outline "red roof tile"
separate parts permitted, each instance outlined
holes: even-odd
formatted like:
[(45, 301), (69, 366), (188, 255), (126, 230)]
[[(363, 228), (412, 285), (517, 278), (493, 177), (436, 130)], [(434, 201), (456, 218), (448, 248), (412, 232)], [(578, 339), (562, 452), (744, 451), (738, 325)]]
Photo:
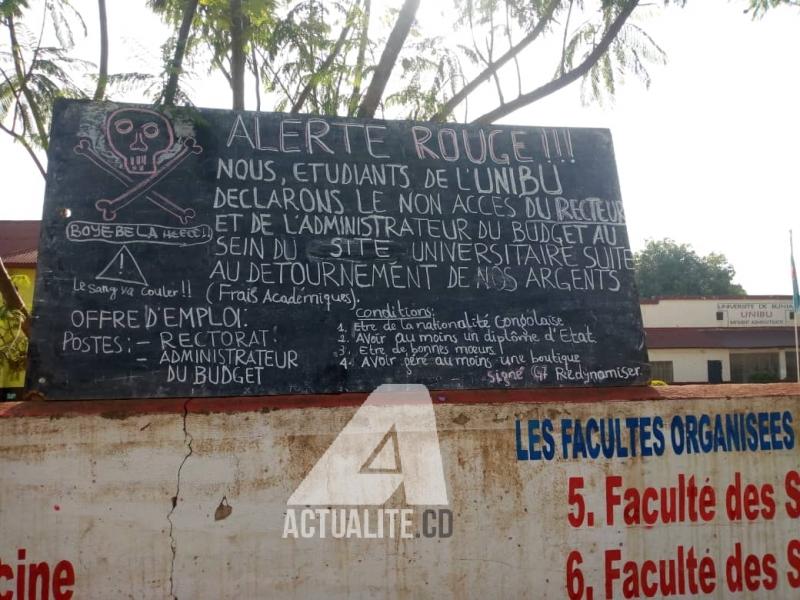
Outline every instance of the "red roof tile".
[(698, 296), (668, 296), (646, 297), (640, 298), (640, 304), (658, 304), (662, 301), (685, 300), (726, 300), (746, 302), (750, 300), (789, 300), (793, 297), (790, 295), (775, 294), (773, 295), (720, 295)]
[(16, 221), (0, 220), (0, 258), (10, 266), (36, 266), (36, 255), (39, 241), (40, 221)]
[(38, 254), (38, 250), (31, 250), (13, 254), (3, 257), (3, 262), (6, 267), (31, 268), (35, 268), (37, 264)]
[(734, 348), (732, 349), (794, 347), (794, 335), (792, 327), (748, 328), (703, 328), (681, 327), (679, 328), (645, 328), (647, 344), (648, 348), (655, 349), (684, 348)]

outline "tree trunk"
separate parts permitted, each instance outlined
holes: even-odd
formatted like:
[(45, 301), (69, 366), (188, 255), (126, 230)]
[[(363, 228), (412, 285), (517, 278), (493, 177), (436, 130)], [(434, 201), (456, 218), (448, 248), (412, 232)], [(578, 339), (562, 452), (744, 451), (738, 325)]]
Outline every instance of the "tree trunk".
[(173, 58), (170, 65), (168, 80), (165, 86), (163, 94), (163, 103), (167, 106), (173, 106), (178, 89), (179, 78), (182, 73), (182, 65), (191, 29), (192, 24), (198, 4), (198, 0), (186, 0), (183, 8), (182, 19), (177, 38)]
[(47, 175), (45, 167), (37, 156), (29, 141), (22, 135), (7, 127), (0, 121), (0, 130), (11, 136), (15, 141), (19, 142), (28, 153), (42, 176), (45, 180)]
[(320, 76), (324, 74), (328, 71), (338, 55), (348, 36), (351, 26), (351, 21), (352, 11), (357, 9), (360, 0), (356, 0), (355, 4), (346, 17), (346, 21), (335, 44), (326, 58), (317, 70), (309, 75), (307, 82), (300, 94), (290, 109), (290, 113), (296, 113), (300, 111), (304, 103), (315, 89)]
[(252, 67), (254, 78), (254, 82), (256, 101), (256, 111), (261, 112), (261, 98), (260, 87), (261, 83), (259, 73), (259, 67), (257, 59), (255, 45), (251, 45), (251, 57)]
[(48, 136), (44, 121), (41, 114), (40, 108), (36, 103), (30, 90), (27, 84), (24, 63), (16, 33), (16, 27), (12, 16), (8, 15), (6, 20), (9, 32), (11, 48), (12, 60), (17, 77), (19, 81), (19, 88), (26, 100), (37, 130), (40, 144), (44, 150), (48, 150)]
[(358, 118), (370, 118), (374, 116), (402, 47), (413, 24), (420, 0), (405, 0), (393, 29), (388, 39), (378, 64), (357, 114)]
[(354, 79), (353, 88), (348, 107), (348, 116), (353, 116), (357, 111), (363, 75), (366, 48), (368, 40), (369, 27), (371, 4), (371, 0), (365, 0), (362, 25), (360, 33), (359, 45), (354, 74)]
[(233, 110), (244, 110), (244, 76), (246, 63), (245, 48), (245, 17), (242, 11), (242, 0), (230, 0), (231, 32), (231, 68), (232, 106)]
[(106, 8), (105, 0), (98, 0), (99, 19), (100, 31), (100, 59), (97, 85), (93, 99), (96, 101), (104, 100), (108, 77), (108, 32)]

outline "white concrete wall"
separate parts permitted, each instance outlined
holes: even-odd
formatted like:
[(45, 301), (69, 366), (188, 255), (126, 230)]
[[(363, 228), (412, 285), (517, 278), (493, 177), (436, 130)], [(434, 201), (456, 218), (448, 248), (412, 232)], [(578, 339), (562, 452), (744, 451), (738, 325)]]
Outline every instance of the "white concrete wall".
[(730, 368), (729, 351), (725, 349), (648, 349), (649, 361), (673, 361), (673, 374), (675, 383), (708, 383), (708, 375), (707, 360), (722, 360), (722, 371), (723, 381), (730, 381)]
[(675, 383), (708, 383), (707, 360), (720, 360), (722, 364), (722, 370), (723, 382), (729, 382), (731, 377), (730, 362), (730, 355), (737, 353), (777, 353), (779, 357), (779, 371), (781, 379), (786, 378), (787, 373), (785, 348), (774, 348), (770, 349), (739, 349), (735, 350), (719, 349), (649, 349), (648, 352), (650, 361), (673, 361), (673, 374)]
[(697, 300), (662, 300), (655, 304), (643, 303), (641, 307), (642, 316), (645, 327), (716, 327), (721, 325), (715, 320), (716, 306), (715, 301)]
[[(799, 448), (732, 452), (677, 453), (671, 445), (668, 424), (706, 415), (774, 411), (795, 436), (800, 422), (800, 401), (787, 397), (580, 403), (436, 404), (435, 411), (449, 505), (454, 517), (454, 535), (445, 539), (283, 539), (288, 498), (355, 413), (356, 407), (261, 410), (257, 407), (231, 414), (195, 413), (126, 415), (124, 410), (101, 413), (0, 417), (0, 562), (11, 565), (47, 562), (52, 572), (61, 560), (74, 567), (74, 582), (48, 597), (109, 599), (338, 598), (566, 598), (567, 563), (574, 550), (582, 554), (577, 566), (596, 599), (605, 598), (605, 584), (610, 582), (613, 598), (622, 598), (621, 582), (611, 579), (604, 565), (610, 552), (621, 550), (621, 560), (674, 559), (679, 546), (715, 564), (714, 589), (705, 598), (800, 598), (788, 575), (800, 572), (800, 520), (791, 517), (785, 508), (794, 502), (785, 483), (800, 466)], [(616, 524), (607, 523), (606, 485), (608, 476), (619, 476), (641, 494), (646, 486), (678, 486), (679, 477), (714, 488), (716, 515), (708, 521), (628, 525), (621, 523), (623, 508), (612, 508)], [(666, 448), (662, 455), (590, 459), (562, 456), (564, 420), (629, 419), (660, 417), (667, 425)], [(724, 566), (738, 543), (746, 554), (777, 556), (775, 590), (735, 593), (728, 588)], [(771, 484), (777, 508), (774, 516), (741, 523), (725, 516), (725, 491), (738, 472), (744, 483)], [(517, 460), (518, 450), (530, 450), (527, 428), (528, 419), (553, 421), (556, 460)], [(584, 485), (574, 490), (585, 501), (586, 513), (579, 527), (570, 526), (566, 516), (579, 510), (568, 502), (568, 479), (582, 476)], [(0, 593), (17, 600), (15, 581), (4, 577), (0, 567)], [(407, 506), (401, 489), (386, 506)], [(514, 430), (518, 418), (522, 428), (521, 447)], [(26, 549), (26, 560), (16, 560), (19, 549)], [(800, 478), (795, 499), (800, 507)], [(796, 541), (797, 558), (789, 560)], [(632, 439), (624, 432), (623, 446)]]
[[(764, 298), (750, 299), (746, 297), (740, 300), (695, 299), (663, 299), (655, 303), (641, 303), (642, 316), (645, 327), (742, 327), (791, 326), (792, 322), (789, 318), (791, 307), (791, 300), (779, 298)], [(715, 319), (718, 311), (723, 313), (723, 321)]]

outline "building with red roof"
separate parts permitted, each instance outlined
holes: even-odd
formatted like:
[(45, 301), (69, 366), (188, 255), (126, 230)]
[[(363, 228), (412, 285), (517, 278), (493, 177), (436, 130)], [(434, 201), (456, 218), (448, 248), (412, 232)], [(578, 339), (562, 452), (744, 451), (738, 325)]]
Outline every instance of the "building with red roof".
[(654, 379), (661, 379), (669, 383), (724, 382), (744, 383), (773, 380), (797, 381), (793, 323), (794, 315), (791, 296), (728, 296), (722, 297), (688, 297), (643, 299), (640, 304), (647, 337), (647, 343)]
[(0, 220), (0, 256), (7, 268), (36, 268), (40, 228), (40, 221), (29, 220), (19, 221)]

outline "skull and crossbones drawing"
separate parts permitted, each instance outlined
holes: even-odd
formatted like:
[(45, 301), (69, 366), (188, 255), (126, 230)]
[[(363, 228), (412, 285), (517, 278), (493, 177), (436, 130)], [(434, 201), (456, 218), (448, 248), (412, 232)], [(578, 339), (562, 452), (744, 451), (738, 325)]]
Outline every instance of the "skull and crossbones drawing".
[(74, 149), (75, 153), (82, 156), (119, 181), (127, 188), (115, 199), (98, 199), (94, 205), (106, 222), (115, 220), (118, 212), (142, 196), (166, 212), (176, 217), (184, 225), (195, 217), (195, 211), (190, 208), (182, 208), (166, 197), (152, 189), (191, 154), (199, 155), (203, 150), (191, 136), (178, 140), (179, 149), (169, 158), (161, 162), (162, 156), (174, 151), (175, 135), (171, 123), (161, 114), (151, 110), (140, 108), (122, 108), (111, 113), (105, 123), (104, 130), (109, 149), (122, 163), (122, 169), (104, 158), (95, 150), (90, 139), (82, 138)]

